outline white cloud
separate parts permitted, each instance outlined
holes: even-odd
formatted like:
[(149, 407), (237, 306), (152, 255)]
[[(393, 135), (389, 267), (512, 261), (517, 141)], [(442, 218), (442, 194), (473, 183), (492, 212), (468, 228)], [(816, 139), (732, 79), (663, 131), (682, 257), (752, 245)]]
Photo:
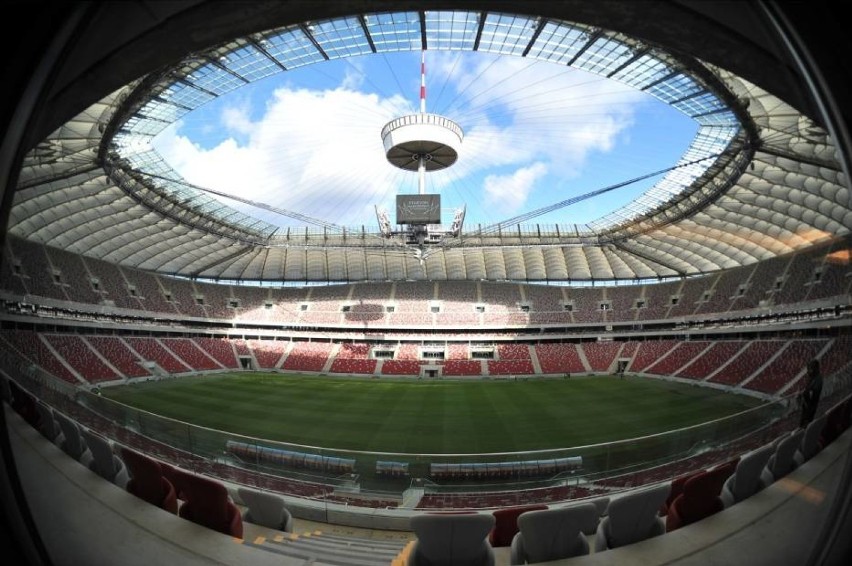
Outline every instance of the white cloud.
[[(248, 121), (248, 109), (230, 110), (223, 119), (235, 130), (247, 136), (247, 142), (241, 145), (230, 137), (208, 151), (171, 129), (158, 138), (157, 147), (170, 164), (191, 183), (237, 194), (243, 198), (298, 212), (342, 225), (357, 225), (365, 222), (363, 212), (387, 194), (396, 192), (395, 176), (400, 174), (385, 161), (380, 135), (381, 126), (396, 116), (394, 109), (400, 101), (342, 89), (321, 92), (304, 90), (279, 89), (268, 103), (265, 114), (256, 122)], [(277, 223), (289, 223), (279, 215), (263, 213), (229, 202), (237, 208)]]
[[(395, 89), (392, 78), (369, 75), (387, 64), (370, 65), (360, 58), (345, 69), (338, 89), (321, 91), (298, 88), (277, 89), (259, 118), (245, 102), (222, 112), (220, 120), (230, 138), (207, 150), (171, 128), (157, 139), (157, 148), (190, 183), (236, 193), (243, 197), (350, 227), (373, 223), (373, 205), (390, 202), (396, 193), (417, 190), (416, 174), (396, 170), (386, 162), (380, 136), (382, 126), (412, 104), (408, 93), (388, 97), (355, 89)], [(528, 201), (535, 184), (548, 175), (569, 178), (580, 175), (593, 153), (611, 151), (632, 124), (634, 107), (646, 96), (615, 83), (557, 65), (511, 57), (498, 59), (480, 54), (465, 54), (456, 65), (456, 54), (430, 52), (427, 64), (432, 94), (428, 111), (439, 112), (458, 122), (466, 132), (457, 163), (446, 172), (429, 174), (429, 190), (449, 191), (450, 200), (467, 202), (470, 220), (481, 213), (494, 220), (494, 214), (516, 215)], [(271, 222), (287, 225), (301, 224), (272, 214), (228, 203)], [(482, 198), (490, 210), (481, 212), (471, 197)], [(550, 203), (566, 198), (562, 195), (539, 197)], [(445, 76), (452, 68), (453, 74), (448, 82)], [(502, 174), (509, 167), (513, 174)]]
[(486, 176), (483, 184), (485, 197), (485, 204), (490, 208), (504, 214), (510, 214), (518, 210), (522, 207), (533, 190), (536, 182), (547, 174), (547, 167), (544, 163), (538, 162), (530, 166), (521, 168), (508, 175), (490, 175)]
[(249, 117), (249, 108), (245, 105), (237, 107), (228, 107), (223, 110), (222, 115), (222, 122), (226, 129), (240, 134), (247, 135), (251, 133), (254, 128), (254, 126)]
[(363, 67), (363, 59), (358, 59), (354, 61), (348, 61), (348, 65), (345, 70), (345, 74), (342, 82), (340, 88), (344, 90), (359, 90), (364, 84), (366, 77)]
[[(537, 171), (531, 167), (533, 163), (546, 164), (547, 173), (552, 179), (545, 185), (561, 192), (550, 195), (543, 190), (538, 191), (535, 198), (506, 198), (499, 207), (483, 211), (489, 222), (497, 221), (495, 213), (513, 216), (521, 212), (524, 202), (527, 208), (543, 206), (566, 199), (564, 181), (583, 175), (595, 155), (613, 151), (621, 138), (625, 139), (634, 123), (634, 113), (638, 105), (648, 101), (647, 95), (613, 81), (563, 66), (525, 59), (490, 55), (458, 58), (458, 54), (438, 52), (430, 58), (433, 80), (443, 84), (449, 74), (455, 79), (446, 82), (447, 87), (434, 102), (435, 111), (449, 116), (458, 121), (465, 130), (465, 139), (456, 169), (460, 176), (487, 175), (496, 168), (510, 166)], [(504, 177), (491, 176), (492, 192), (496, 180)], [(483, 197), (487, 202), (491, 197), (483, 188)]]

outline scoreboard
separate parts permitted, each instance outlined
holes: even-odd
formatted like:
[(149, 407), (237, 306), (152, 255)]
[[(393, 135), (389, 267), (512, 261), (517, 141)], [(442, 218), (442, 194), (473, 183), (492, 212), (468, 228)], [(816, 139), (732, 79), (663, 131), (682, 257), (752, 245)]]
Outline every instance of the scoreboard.
[(417, 225), (440, 224), (441, 219), (440, 198), (440, 194), (418, 194), (416, 195), (409, 194), (405, 195), (397, 195), (396, 202), (396, 223), (399, 225)]

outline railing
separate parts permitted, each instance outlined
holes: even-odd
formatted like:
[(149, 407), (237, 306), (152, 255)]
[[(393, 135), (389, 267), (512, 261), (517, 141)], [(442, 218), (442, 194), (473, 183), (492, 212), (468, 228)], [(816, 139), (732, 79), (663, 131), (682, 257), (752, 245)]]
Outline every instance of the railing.
[(400, 494), (414, 482), (427, 480), (433, 485), (445, 486), (458, 484), (472, 491), (502, 489), (508, 484), (521, 482), (528, 486), (549, 486), (555, 481), (588, 482), (698, 457), (709, 452), (724, 452), (726, 448), (739, 446), (746, 438), (753, 443), (762, 443), (778, 433), (772, 427), (790, 413), (791, 407), (786, 400), (771, 402), (731, 416), (669, 432), (621, 441), (556, 449), (504, 453), (444, 454), (394, 453), (331, 449), (252, 438), (197, 426), (130, 407), (87, 391), (78, 391), (76, 400), (84, 407), (119, 427), (198, 459), (232, 466), (237, 469), (305, 482), (313, 482), (333, 487), (341, 481), (349, 483), (356, 477), (361, 490)]
[[(720, 419), (659, 434), (613, 442), (556, 449), (503, 453), (457, 454), (422, 454), (337, 450), (251, 438), (197, 426), (136, 409), (44, 375), (35, 367), (20, 367), (0, 357), (0, 369), (45, 402), (121, 444), (130, 445), (176, 465), (238, 483), (276, 490), (288, 495), (321, 502), (338, 502), (361, 507), (395, 507), (402, 504), (404, 493), (412, 486), (424, 490), (424, 507), (491, 507), (521, 502), (567, 500), (670, 479), (685, 472), (726, 461), (773, 440), (798, 425), (798, 408), (793, 398), (781, 399)], [(825, 380), (823, 411), (835, 398), (848, 395), (852, 387), (852, 366)]]

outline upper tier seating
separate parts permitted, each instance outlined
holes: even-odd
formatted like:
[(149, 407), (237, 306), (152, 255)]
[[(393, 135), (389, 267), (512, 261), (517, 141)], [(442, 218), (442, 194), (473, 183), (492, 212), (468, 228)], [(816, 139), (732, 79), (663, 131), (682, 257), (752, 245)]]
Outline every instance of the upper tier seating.
[(10, 236), (0, 269), (0, 288), (20, 297), (31, 296), (182, 317), (347, 326), (463, 326), (481, 324), (489, 326), (626, 323), (687, 316), (746, 311), (759, 307), (791, 305), (804, 300), (836, 299), (849, 292), (849, 263), (833, 260), (830, 253), (848, 245), (819, 246), (807, 251), (688, 280), (617, 286), (571, 287), (474, 281), (384, 282), (273, 288), (208, 283), (156, 275), (73, 254)]

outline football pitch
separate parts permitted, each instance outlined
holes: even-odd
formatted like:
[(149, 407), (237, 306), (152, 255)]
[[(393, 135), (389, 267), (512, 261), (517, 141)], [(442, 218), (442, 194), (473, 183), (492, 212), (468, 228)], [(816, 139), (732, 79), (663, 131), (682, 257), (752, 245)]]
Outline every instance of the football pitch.
[(650, 435), (723, 417), (762, 404), (758, 399), (707, 388), (638, 377), (575, 377), (566, 379), (486, 380), (444, 380), (370, 379), (240, 372), (141, 383), (101, 389), (103, 396), (140, 409), (196, 425), (252, 437), (330, 448), (425, 454), (507, 452), (579, 446)]

